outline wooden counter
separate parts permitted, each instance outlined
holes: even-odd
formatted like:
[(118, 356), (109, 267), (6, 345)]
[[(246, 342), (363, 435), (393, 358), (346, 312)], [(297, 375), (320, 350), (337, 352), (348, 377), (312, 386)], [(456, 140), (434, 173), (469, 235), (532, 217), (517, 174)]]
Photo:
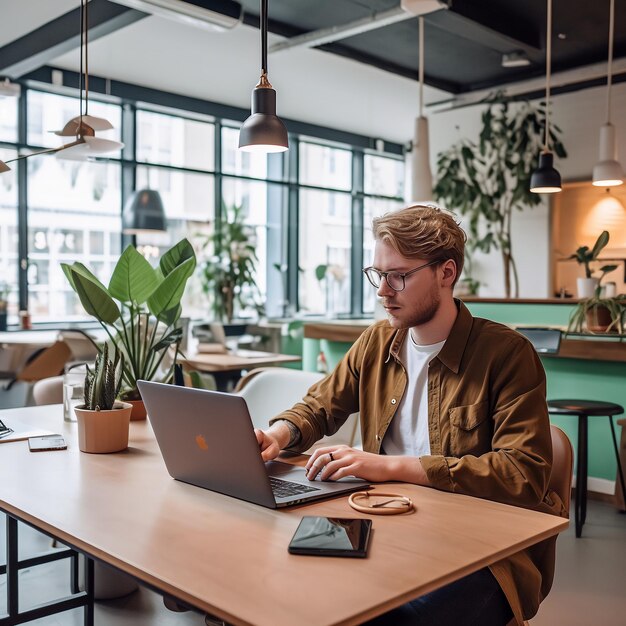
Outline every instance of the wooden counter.
[[(560, 347), (559, 354), (542, 354), (541, 357), (578, 359), (595, 361), (626, 362), (626, 341), (620, 341), (618, 336), (604, 335), (589, 335), (585, 336), (575, 335), (564, 335)], [(310, 339), (322, 339), (330, 341), (353, 343), (374, 320), (368, 319), (361, 320), (348, 320), (318, 321), (304, 324), (304, 337)]]

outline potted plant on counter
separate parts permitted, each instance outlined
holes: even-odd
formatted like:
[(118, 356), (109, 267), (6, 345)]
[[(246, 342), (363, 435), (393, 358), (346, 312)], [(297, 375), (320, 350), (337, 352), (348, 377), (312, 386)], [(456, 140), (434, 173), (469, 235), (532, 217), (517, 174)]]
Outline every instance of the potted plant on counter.
[[(164, 253), (155, 269), (133, 246), (128, 246), (117, 262), (107, 288), (84, 264), (76, 262), (71, 265), (62, 264), (63, 271), (87, 313), (96, 318), (106, 332), (110, 341), (123, 356), (122, 369), (122, 399), (135, 404), (132, 419), (145, 419), (145, 412), (137, 387), (137, 379), (167, 381), (172, 380), (180, 343), (182, 339), (182, 331), (178, 323), (182, 309), (180, 304), (187, 281), (196, 267), (196, 258), (193, 248), (186, 238)], [(171, 346), (175, 348), (172, 355)]]
[(606, 230), (601, 233), (591, 249), (587, 246), (580, 246), (573, 254), (565, 259), (574, 259), (580, 264), (584, 266), (585, 276), (577, 278), (577, 288), (579, 298), (584, 298), (588, 299), (594, 297), (604, 275), (616, 269), (618, 265), (607, 265), (600, 268), (601, 276), (595, 277), (591, 268), (591, 263), (596, 261), (601, 251), (605, 248), (609, 241), (609, 234)]
[(623, 334), (626, 321), (626, 294), (621, 294), (614, 297), (602, 297), (599, 284), (593, 297), (580, 300), (570, 317), (568, 332), (578, 332), (603, 333), (616, 332)]
[(128, 403), (116, 401), (122, 382), (124, 366), (124, 358), (122, 353), (113, 346), (114, 360), (110, 361), (108, 344), (105, 343), (95, 362), (93, 371), (88, 365), (84, 388), (84, 404), (75, 407), (78, 425), (79, 448), (82, 452), (93, 453), (109, 453), (124, 450), (128, 447), (129, 427), (132, 405)]

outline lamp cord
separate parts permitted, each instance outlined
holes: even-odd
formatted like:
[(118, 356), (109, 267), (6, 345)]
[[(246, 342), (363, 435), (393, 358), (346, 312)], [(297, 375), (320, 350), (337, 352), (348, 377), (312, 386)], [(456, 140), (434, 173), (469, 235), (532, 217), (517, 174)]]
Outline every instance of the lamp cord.
[(418, 74), (419, 82), (419, 117), (423, 117), (423, 94), (424, 72), (424, 20), (423, 16), (419, 16), (419, 76)]
[(267, 74), (267, 42), (268, 20), (268, 0), (261, 0), (260, 12), (261, 41), (261, 74)]
[(88, 94), (89, 90), (89, 77), (88, 54), (88, 29), (89, 21), (88, 17), (89, 7), (88, 1), (85, 6), (84, 34), (85, 48), (85, 115), (88, 115), (88, 110), (89, 98)]
[(549, 152), (549, 135), (550, 113), (550, 85), (551, 63), (551, 50), (552, 28), (552, 0), (547, 0), (547, 11), (546, 54), (546, 99), (545, 130), (544, 151)]
[(614, 34), (614, 0), (610, 0), (609, 31), (608, 56), (607, 85), (607, 124), (610, 124), (611, 116), (611, 97), (612, 75), (613, 44)]
[(84, 70), (83, 61), (83, 36), (84, 14), (84, 0), (81, 0), (80, 9), (80, 60), (79, 83), (79, 130), (82, 123), (83, 108), (82, 104), (83, 100), (83, 68)]

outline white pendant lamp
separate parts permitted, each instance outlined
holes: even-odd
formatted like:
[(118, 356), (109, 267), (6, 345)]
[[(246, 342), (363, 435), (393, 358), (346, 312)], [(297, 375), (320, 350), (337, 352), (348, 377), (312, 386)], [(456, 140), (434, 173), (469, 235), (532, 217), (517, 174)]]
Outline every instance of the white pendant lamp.
[(553, 153), (549, 150), (550, 93), (551, 51), (552, 27), (552, 0), (547, 0), (546, 56), (546, 95), (545, 118), (545, 134), (544, 147), (540, 155), (538, 168), (533, 172), (530, 182), (530, 191), (533, 193), (553, 193), (560, 192), (562, 188), (560, 174), (553, 166)]
[[(109, 130), (114, 127), (107, 119), (89, 115), (88, 111), (89, 103), (88, 28), (89, 21), (88, 17), (89, 5), (88, 0), (81, 0), (80, 54), (79, 111), (79, 116), (73, 118), (67, 122), (63, 129), (53, 132), (57, 135), (63, 137), (75, 137), (75, 141), (58, 150), (57, 158), (69, 160), (84, 160), (89, 157), (102, 155), (117, 151), (124, 147), (123, 143), (94, 136), (96, 131)], [(83, 84), (84, 88), (84, 114), (83, 111)]]
[(412, 144), (412, 149), (409, 160), (409, 174), (405, 188), (405, 201), (410, 204), (428, 202), (433, 200), (432, 189), (433, 185), (429, 154), (429, 133), (428, 120), (423, 114), (424, 57), (424, 18), (420, 16), (419, 21), (419, 116), (415, 121), (414, 134)]
[(607, 83), (607, 120), (600, 130), (599, 161), (594, 167), (592, 185), (600, 187), (609, 187), (623, 184), (623, 170), (618, 160), (615, 128), (611, 123), (611, 100), (612, 66), (614, 31), (614, 0), (610, 0), (609, 31), (608, 58)]

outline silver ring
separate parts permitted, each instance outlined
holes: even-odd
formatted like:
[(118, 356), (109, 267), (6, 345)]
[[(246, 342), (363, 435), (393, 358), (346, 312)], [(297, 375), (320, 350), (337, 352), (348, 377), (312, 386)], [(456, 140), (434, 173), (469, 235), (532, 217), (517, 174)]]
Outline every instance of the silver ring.
[(334, 461), (333, 453), (331, 452), (329, 452), (329, 455), (331, 462)]

